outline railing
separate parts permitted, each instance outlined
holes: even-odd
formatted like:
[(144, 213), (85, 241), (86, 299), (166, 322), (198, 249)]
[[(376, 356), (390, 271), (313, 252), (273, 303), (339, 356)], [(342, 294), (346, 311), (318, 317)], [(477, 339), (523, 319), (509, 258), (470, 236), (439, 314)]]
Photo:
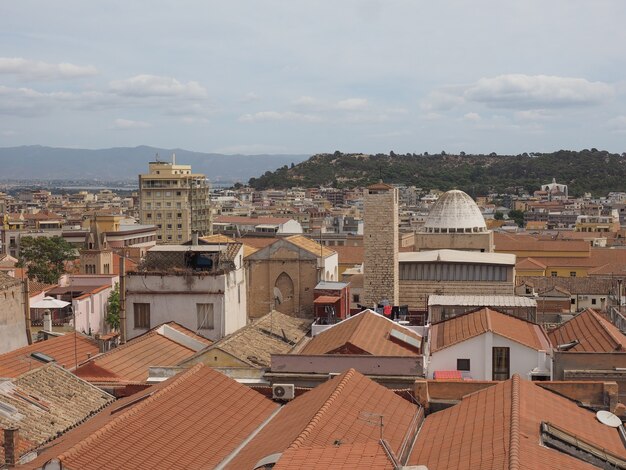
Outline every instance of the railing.
[(607, 315), (612, 323), (621, 331), (626, 334), (626, 318), (622, 312), (626, 313), (626, 306), (622, 306), (618, 307), (610, 306), (607, 312)]

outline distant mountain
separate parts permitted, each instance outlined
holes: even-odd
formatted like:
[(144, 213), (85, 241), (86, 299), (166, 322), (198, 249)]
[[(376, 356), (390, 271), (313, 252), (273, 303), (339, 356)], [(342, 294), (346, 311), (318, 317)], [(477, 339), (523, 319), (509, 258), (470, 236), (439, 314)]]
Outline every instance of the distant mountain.
[(248, 183), (255, 189), (328, 186), (348, 188), (372, 184), (382, 178), (386, 183), (412, 185), (426, 189), (450, 190), (455, 188), (463, 190), (474, 196), (494, 192), (516, 193), (524, 190), (532, 192), (555, 177), (558, 182), (569, 185), (569, 194), (580, 195), (588, 191), (598, 197), (605, 195), (610, 191), (626, 191), (626, 154), (611, 153), (593, 148), (579, 151), (562, 150), (550, 153), (537, 153), (514, 155), (476, 155), (464, 154), (458, 155), (440, 154), (436, 155), (420, 154), (347, 154), (339, 153), (314, 155), (309, 159), (292, 167), (285, 166), (251, 179)]
[(154, 161), (156, 154), (163, 161), (171, 161), (171, 156), (175, 152), (177, 164), (191, 164), (194, 172), (206, 174), (211, 181), (237, 181), (246, 182), (250, 178), (286, 165), (295, 164), (307, 159), (310, 155), (227, 155), (196, 152), (180, 149), (164, 149), (146, 146), (113, 148), (92, 150), (84, 149), (58, 148), (39, 146), (22, 146), (9, 148), (0, 148), (0, 180), (15, 179), (66, 180), (84, 180), (93, 179), (101, 181), (128, 180), (137, 179), (138, 174), (147, 172), (149, 161)]

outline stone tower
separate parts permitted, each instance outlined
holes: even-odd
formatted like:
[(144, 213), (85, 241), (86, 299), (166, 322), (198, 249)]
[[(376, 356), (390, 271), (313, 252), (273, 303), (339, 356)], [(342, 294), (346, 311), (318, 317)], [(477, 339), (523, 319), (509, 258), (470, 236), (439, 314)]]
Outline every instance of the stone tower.
[(398, 305), (399, 293), (399, 266), (398, 259), (399, 241), (398, 190), (392, 186), (385, 184), (382, 181), (365, 189), (364, 198), (364, 271), (363, 302), (368, 307), (378, 303), (385, 298), (392, 305)]

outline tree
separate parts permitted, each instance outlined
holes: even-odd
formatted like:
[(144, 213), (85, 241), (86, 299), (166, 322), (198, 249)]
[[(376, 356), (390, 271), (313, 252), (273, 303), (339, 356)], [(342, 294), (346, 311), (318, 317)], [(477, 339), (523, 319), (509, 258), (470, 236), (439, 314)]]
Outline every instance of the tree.
[(523, 227), (524, 225), (524, 212), (519, 210), (511, 210), (508, 215), (510, 220), (512, 218), (519, 227)]
[(65, 262), (76, 258), (76, 253), (74, 248), (60, 236), (49, 237), (33, 237), (27, 236), (20, 239), (20, 258), (18, 262), (18, 267), (27, 267), (29, 279), (49, 284), (54, 284), (58, 282), (59, 278), (65, 271)]
[(114, 330), (118, 330), (120, 325), (120, 311), (121, 307), (120, 302), (120, 298), (119, 283), (115, 283), (114, 287), (111, 291), (108, 298), (107, 311), (107, 315), (105, 319), (106, 323)]
[(496, 211), (494, 215), (494, 219), (497, 220), (503, 220), (504, 218), (504, 214), (502, 212), (498, 211)]

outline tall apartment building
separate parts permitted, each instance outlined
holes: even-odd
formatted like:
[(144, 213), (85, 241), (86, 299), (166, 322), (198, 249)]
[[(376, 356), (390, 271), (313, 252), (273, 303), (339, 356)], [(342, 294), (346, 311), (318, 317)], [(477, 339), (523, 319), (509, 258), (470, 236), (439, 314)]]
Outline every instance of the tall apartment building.
[(142, 224), (153, 225), (157, 227), (157, 243), (164, 244), (178, 244), (186, 242), (192, 238), (192, 233), (197, 233), (201, 236), (212, 234), (209, 186), (206, 176), (202, 174), (192, 173), (191, 165), (177, 165), (173, 155), (171, 163), (157, 161), (149, 162), (149, 173), (139, 175), (140, 207), (139, 213)]
[(386, 184), (381, 182), (370, 186), (364, 191), (364, 272), (363, 299), (365, 305), (374, 305), (385, 299), (392, 305), (398, 305), (399, 293), (399, 265), (398, 258), (399, 246), (398, 225), (399, 221), (398, 208), (398, 189)]

